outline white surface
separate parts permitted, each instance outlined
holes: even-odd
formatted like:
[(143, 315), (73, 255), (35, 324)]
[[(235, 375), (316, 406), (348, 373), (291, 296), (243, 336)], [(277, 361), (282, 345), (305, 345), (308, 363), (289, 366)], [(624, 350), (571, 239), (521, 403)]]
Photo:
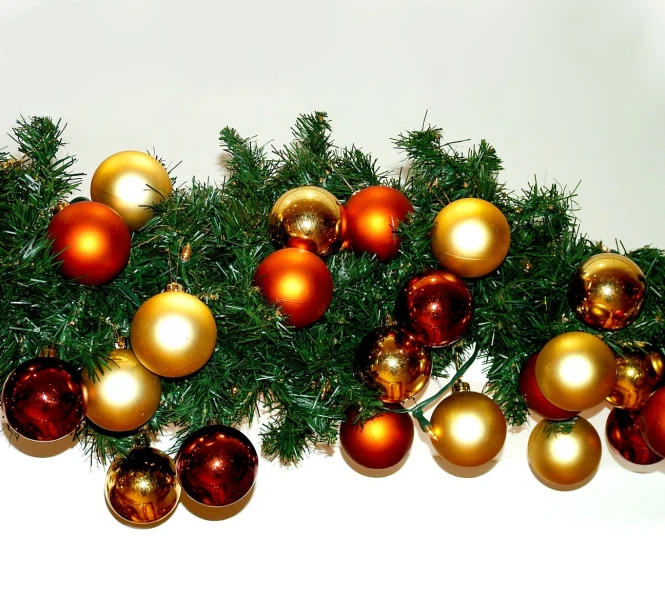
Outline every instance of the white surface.
[[(0, 0), (0, 134), (6, 134), (20, 115), (47, 115), (67, 121), (66, 138), (88, 180), (103, 158), (122, 149), (154, 149), (165, 161), (182, 161), (177, 176), (220, 179), (218, 133), (226, 124), (262, 141), (283, 144), (298, 113), (325, 109), (331, 116), (336, 144), (357, 145), (379, 156), (387, 168), (401, 163), (389, 140), (400, 132), (420, 127), (426, 112), (429, 122), (442, 126), (448, 139), (490, 140), (505, 162), (504, 182), (518, 191), (535, 177), (578, 187), (583, 231), (611, 246), (619, 238), (627, 248), (664, 244), (665, 137), (665, 5), (658, 0), (614, 1), (326, 1), (236, 2), (151, 0)], [(339, 453), (313, 456), (292, 470), (262, 461), (254, 496), (235, 517), (206, 521), (181, 504), (168, 522), (146, 531), (116, 522), (103, 502), (103, 469), (88, 466), (79, 448), (46, 459), (27, 455), (4, 438), (0, 442), (0, 526), (3, 532), (0, 566), (3, 612), (198, 612), (205, 606), (219, 612), (447, 612), (452, 613), (501, 612), (652, 612), (661, 594), (660, 557), (665, 546), (665, 480), (661, 463), (649, 473), (629, 472), (605, 447), (600, 469), (591, 482), (577, 491), (551, 491), (534, 477), (525, 458), (530, 426), (510, 435), (493, 469), (472, 479), (449, 474), (437, 462), (425, 438), (417, 436), (406, 464), (390, 477), (374, 478), (353, 471)], [(602, 436), (607, 408), (587, 414)]]

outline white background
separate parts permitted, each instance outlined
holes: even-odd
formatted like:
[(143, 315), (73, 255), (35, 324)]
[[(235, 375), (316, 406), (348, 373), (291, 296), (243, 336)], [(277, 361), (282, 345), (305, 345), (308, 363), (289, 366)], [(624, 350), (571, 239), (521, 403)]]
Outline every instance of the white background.
[[(424, 115), (451, 139), (490, 140), (505, 162), (504, 181), (517, 192), (535, 178), (578, 187), (581, 230), (611, 246), (621, 239), (628, 250), (648, 244), (664, 247), (665, 165), (665, 5), (659, 0), (366, 1), (62, 0), (0, 0), (0, 134), (7, 135), (20, 115), (47, 115), (67, 122), (66, 137), (85, 177), (83, 195), (97, 164), (115, 151), (153, 149), (168, 162), (179, 162), (178, 179), (220, 180), (218, 133), (227, 124), (262, 142), (284, 143), (298, 114), (322, 109), (330, 114), (336, 143), (369, 149), (389, 168), (402, 163), (390, 142), (400, 132), (421, 127)], [(90, 466), (78, 448), (50, 457), (0, 439), (0, 598), (3, 612), (198, 612), (205, 607), (217, 612), (448, 612), (648, 612), (660, 609), (665, 528), (665, 467), (661, 462), (647, 473), (631, 471), (609, 451), (603, 434), (607, 407), (585, 413), (604, 439), (603, 459), (595, 478), (578, 491), (549, 490), (532, 475), (525, 454), (530, 426), (509, 434), (506, 445), (492, 469), (472, 479), (444, 470), (424, 437), (417, 435), (409, 458), (396, 473), (379, 478), (354, 471), (337, 450), (332, 456), (314, 455), (292, 470), (261, 460), (257, 485), (245, 508), (205, 519), (195, 507), (180, 505), (169, 521), (147, 531), (122, 524), (107, 509), (103, 495), (104, 469)], [(471, 383), (477, 391), (483, 384), (477, 369)], [(12, 150), (12, 141), (6, 135), (0, 144)]]

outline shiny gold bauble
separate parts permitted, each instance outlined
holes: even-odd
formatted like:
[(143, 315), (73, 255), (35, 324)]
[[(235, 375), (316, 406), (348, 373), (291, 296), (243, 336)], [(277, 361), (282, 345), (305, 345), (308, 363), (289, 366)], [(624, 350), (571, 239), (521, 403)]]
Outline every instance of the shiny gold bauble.
[(501, 450), (505, 442), (507, 430), (505, 418), (499, 406), (490, 398), (483, 394), (466, 390), (451, 394), (440, 402), (435, 409), (430, 420), (432, 430), (431, 441), (436, 451), (448, 462), (461, 467), (478, 467), (492, 460)]
[(90, 190), (92, 200), (106, 204), (118, 212), (132, 231), (138, 231), (153, 215), (153, 206), (161, 203), (172, 193), (172, 185), (168, 173), (162, 164), (149, 154), (138, 151), (122, 151), (107, 158), (99, 166), (92, 177)]
[(132, 350), (125, 348), (118, 348), (110, 352), (107, 366), (97, 370), (92, 377), (86, 368), (82, 371), (84, 401), (87, 418), (102, 429), (115, 432), (131, 431), (146, 423), (155, 413), (159, 405), (161, 397), (161, 379), (142, 365), (138, 360)]
[(483, 276), (492, 272), (503, 262), (509, 250), (511, 238), (509, 225), (503, 213), (494, 205), (484, 200), (475, 198), (465, 198), (453, 202), (443, 208), (435, 218), (431, 235), (433, 253), (443, 268), (453, 272), (464, 278), (474, 278)]
[(616, 364), (614, 356), (607, 344), (594, 335), (583, 332), (569, 332), (553, 337), (539, 352), (535, 367), (536, 381), (539, 389), (548, 401), (558, 407), (570, 411), (583, 411), (603, 402), (613, 389), (616, 381)]
[(623, 356), (616, 356), (617, 372), (617, 379), (613, 389), (607, 399), (609, 403), (620, 409), (631, 411), (638, 410), (644, 405), (651, 394), (662, 380), (665, 369), (665, 361), (661, 353), (657, 351), (648, 353), (638, 352), (627, 353)]
[(209, 308), (197, 298), (185, 292), (180, 285), (174, 284), (168, 286), (166, 291), (145, 301), (136, 312), (132, 321), (130, 332), (131, 347), (139, 361), (149, 370), (161, 376), (171, 378), (183, 377), (193, 373), (205, 365), (213, 353), (217, 337), (217, 329), (215, 319)]
[(622, 255), (610, 253), (603, 253), (590, 257), (578, 268), (573, 277), (570, 290), (570, 303), (577, 316), (588, 325), (599, 329), (614, 330), (624, 328), (635, 320), (643, 307), (646, 294), (646, 281), (643, 272), (633, 261)]
[(574, 424), (570, 433), (556, 432), (549, 421), (544, 420), (539, 422), (531, 432), (528, 443), (528, 459), (535, 474), (542, 479), (559, 486), (567, 486), (576, 484), (590, 477), (596, 470), (600, 463), (602, 451), (601, 439), (593, 426), (585, 418), (577, 416), (574, 420)]
[(269, 215), (269, 230), (272, 241), (280, 248), (285, 247), (303, 248), (323, 257), (338, 252), (343, 242), (342, 229), (341, 207), (334, 195), (322, 188), (315, 186), (302, 186), (286, 192), (276, 201)]
[(158, 522), (164, 519), (174, 511), (181, 495), (181, 487), (177, 479), (175, 464), (169, 456), (153, 448), (140, 447), (131, 450), (127, 456), (114, 462), (107, 471), (105, 494), (108, 505), (118, 516), (127, 521), (140, 525)]

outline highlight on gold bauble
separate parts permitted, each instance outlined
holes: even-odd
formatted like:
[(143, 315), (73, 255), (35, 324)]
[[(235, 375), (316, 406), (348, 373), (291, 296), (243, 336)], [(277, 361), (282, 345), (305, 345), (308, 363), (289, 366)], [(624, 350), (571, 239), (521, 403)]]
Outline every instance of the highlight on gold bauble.
[(272, 241), (279, 247), (290, 247), (306, 249), (320, 256), (326, 256), (338, 252), (343, 244), (341, 207), (335, 196), (325, 189), (315, 186), (302, 186), (288, 191), (281, 195), (272, 208), (269, 217), (269, 231)]
[(619, 330), (631, 324), (638, 316), (644, 304), (647, 289), (645, 276), (639, 266), (627, 257), (612, 253), (603, 253), (588, 258), (576, 271), (570, 285), (570, 301), (572, 309), (583, 322), (592, 327), (607, 330)]
[(146, 153), (138, 151), (122, 151), (108, 157), (99, 166), (92, 177), (90, 189), (92, 200), (103, 203), (117, 211), (132, 231), (136, 231), (145, 225), (152, 216), (154, 206), (162, 202), (172, 194), (172, 184), (167, 171), (158, 160)]
[(373, 330), (362, 339), (356, 350), (354, 362), (354, 373), (361, 382), (370, 388), (376, 390), (378, 397), (385, 403), (399, 403), (419, 393), (428, 382), (432, 368), (431, 351), (407, 332), (395, 326), (385, 326)]
[(433, 253), (443, 268), (453, 272), (464, 278), (475, 278), (489, 274), (499, 267), (508, 254), (511, 239), (509, 225), (503, 213), (493, 204), (479, 198), (464, 198), (453, 202), (444, 207), (436, 216), (431, 234)]
[(312, 324), (321, 318), (327, 310), (332, 299), (333, 285), (332, 277), (328, 268), (321, 258), (309, 251), (299, 248), (283, 248), (268, 255), (259, 265), (254, 276), (254, 283), (269, 302), (277, 305), (288, 317), (289, 324), (298, 329)]
[(169, 284), (164, 292), (150, 298), (141, 305), (133, 317), (130, 330), (130, 338), (132, 350), (142, 365), (152, 372), (166, 378), (177, 378), (187, 376), (197, 371), (205, 365), (212, 355), (215, 348), (217, 337), (217, 329), (215, 319), (208, 306), (196, 297), (184, 291), (180, 284)]
[(628, 352), (621, 356), (616, 354), (617, 374), (617, 380), (607, 400), (612, 405), (623, 410), (632, 411), (638, 410), (644, 405), (655, 388), (661, 383), (665, 369), (665, 361), (662, 354), (658, 351), (646, 352)]
[(175, 465), (170, 457), (157, 449), (145, 447), (138, 447), (133, 449), (124, 457), (117, 460), (109, 467), (106, 477), (105, 494), (108, 505), (123, 520), (140, 525), (155, 523), (163, 520), (173, 513), (180, 499), (181, 487), (177, 480)]
[(344, 207), (346, 216), (346, 235), (354, 251), (374, 254), (379, 261), (389, 261), (396, 257), (399, 251), (400, 239), (396, 232), (399, 226), (413, 210), (413, 206), (407, 197), (397, 189), (386, 186), (370, 186), (359, 191), (351, 196), (347, 201)]
[(408, 412), (401, 412), (385, 411), (368, 420), (363, 424), (355, 422), (358, 415), (357, 410), (348, 410), (345, 419), (341, 424), (339, 432), (340, 444), (347, 455), (356, 463), (366, 468), (373, 469), (386, 469), (394, 466), (401, 462), (410, 451), (414, 437), (414, 425), (411, 416)]
[(84, 401), (87, 419), (102, 429), (114, 432), (122, 432), (134, 430), (147, 422), (155, 413), (160, 403), (162, 387), (160, 378), (141, 364), (131, 349), (125, 348), (118, 348), (111, 351), (106, 365), (91, 374), (85, 368), (82, 373)]
[(653, 392), (639, 413), (638, 419), (641, 433), (645, 441), (651, 450), (661, 457), (665, 457), (665, 387), (660, 387)]
[(536, 362), (535, 371), (537, 384), (542, 393), (549, 402), (565, 410), (572, 411), (581, 411), (602, 403), (612, 390), (616, 381), (616, 362), (611, 349), (599, 338), (589, 333), (575, 331), (558, 335), (545, 344), (539, 353)]
[(628, 461), (638, 465), (651, 465), (659, 461), (663, 458), (654, 452), (647, 444), (641, 432), (639, 422), (639, 412), (630, 412), (614, 409), (609, 413), (606, 423), (606, 431), (607, 439), (613, 451)]
[(540, 421), (531, 432), (528, 443), (528, 459), (535, 474), (543, 480), (557, 486), (571, 486), (586, 480), (593, 475), (600, 463), (602, 452), (601, 440), (597, 432), (590, 422), (579, 416), (572, 420), (572, 428), (569, 433), (557, 431), (556, 424), (545, 420)]

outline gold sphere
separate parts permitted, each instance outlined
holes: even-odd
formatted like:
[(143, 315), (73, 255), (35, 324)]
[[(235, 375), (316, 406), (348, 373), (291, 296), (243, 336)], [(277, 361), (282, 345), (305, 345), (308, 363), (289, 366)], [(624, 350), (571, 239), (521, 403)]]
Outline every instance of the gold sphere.
[(103, 161), (96, 170), (92, 178), (90, 191), (92, 200), (109, 206), (120, 214), (131, 231), (137, 231), (146, 224), (153, 214), (153, 206), (162, 203), (172, 193), (172, 184), (167, 171), (158, 160), (146, 153), (138, 151), (124, 151), (112, 155)]
[(528, 443), (528, 459), (535, 474), (546, 481), (561, 486), (573, 485), (586, 479), (594, 473), (599, 466), (602, 452), (601, 440), (597, 432), (590, 422), (579, 416), (574, 419), (574, 425), (570, 433), (555, 432), (551, 422), (542, 419), (531, 432)]
[(339, 251), (343, 243), (341, 206), (335, 197), (325, 189), (315, 186), (303, 186), (286, 191), (275, 203), (269, 215), (269, 230), (272, 241), (279, 247), (291, 247), (307, 249), (321, 256), (333, 254)]
[(430, 420), (432, 431), (432, 444), (438, 453), (447, 461), (455, 465), (465, 467), (477, 467), (490, 461), (500, 452), (505, 442), (507, 431), (506, 420), (499, 406), (490, 398), (480, 393), (467, 391), (452, 394), (441, 401), (434, 410)]
[(138, 360), (132, 350), (125, 348), (111, 350), (108, 361), (108, 365), (97, 370), (92, 377), (86, 368), (82, 371), (82, 377), (84, 385), (83, 394), (87, 418), (102, 429), (115, 432), (131, 431), (146, 423), (155, 413), (159, 405), (161, 397), (161, 379), (142, 365)]
[(138, 360), (149, 370), (163, 377), (174, 378), (187, 376), (204, 366), (211, 356), (215, 348), (217, 336), (217, 329), (214, 317), (209, 308), (197, 298), (183, 291), (181, 285), (170, 285), (166, 291), (152, 297), (143, 303), (135, 314), (131, 324), (130, 334), (131, 346)]
[(570, 411), (583, 411), (603, 402), (613, 389), (616, 381), (616, 364), (614, 356), (607, 344), (594, 335), (584, 332), (570, 332), (558, 335), (545, 344), (538, 355), (535, 368), (536, 380), (539, 389), (548, 401), (558, 407)]
[(612, 391), (607, 398), (608, 402), (617, 408), (630, 411), (637, 411), (644, 405), (651, 394), (662, 380), (665, 366), (663, 355), (656, 350), (650, 353), (638, 352), (627, 353), (623, 356), (616, 356), (617, 372), (617, 379)]
[(510, 228), (505, 216), (497, 207), (487, 201), (476, 198), (465, 198), (453, 202), (443, 208), (436, 216), (431, 234), (433, 253), (443, 268), (466, 278), (474, 278), (483, 276), (492, 272), (504, 261), (510, 246)]
[(622, 329), (634, 321), (642, 309), (646, 295), (646, 282), (645, 277), (639, 266), (627, 257), (612, 253), (604, 253), (589, 257), (576, 271), (571, 282), (570, 297), (571, 307), (582, 321), (588, 325), (599, 329), (612, 330)]

